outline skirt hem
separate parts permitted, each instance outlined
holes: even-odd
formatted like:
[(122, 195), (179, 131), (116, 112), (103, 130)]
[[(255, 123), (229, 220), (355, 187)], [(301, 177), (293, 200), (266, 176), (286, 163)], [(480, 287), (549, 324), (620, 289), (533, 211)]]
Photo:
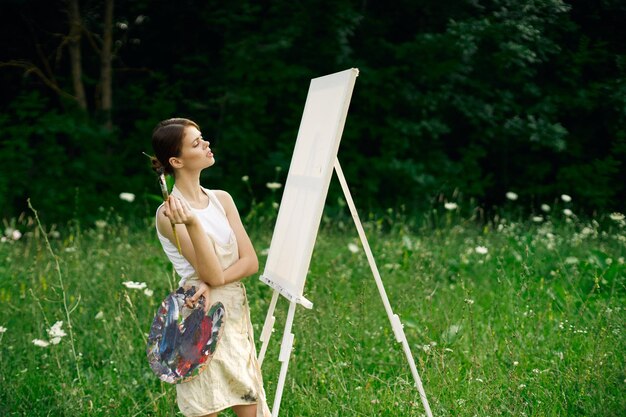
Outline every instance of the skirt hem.
[(204, 411), (200, 413), (198, 413), (186, 414), (181, 411), (182, 414), (186, 417), (200, 417), (204, 416), (208, 414), (219, 413), (227, 409), (231, 408), (235, 406), (244, 405), (251, 405), (258, 404), (258, 400), (257, 401), (248, 403), (244, 402), (239, 402), (230, 404), (225, 406), (221, 406), (217, 409), (213, 411)]

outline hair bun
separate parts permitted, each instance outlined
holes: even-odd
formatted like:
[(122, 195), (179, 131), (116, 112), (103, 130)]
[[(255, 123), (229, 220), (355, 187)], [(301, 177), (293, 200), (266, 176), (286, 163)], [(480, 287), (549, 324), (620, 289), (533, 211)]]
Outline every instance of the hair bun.
[(150, 158), (151, 162), (151, 166), (154, 171), (158, 174), (160, 175), (164, 173), (165, 168), (161, 162), (160, 162), (156, 157), (152, 156)]

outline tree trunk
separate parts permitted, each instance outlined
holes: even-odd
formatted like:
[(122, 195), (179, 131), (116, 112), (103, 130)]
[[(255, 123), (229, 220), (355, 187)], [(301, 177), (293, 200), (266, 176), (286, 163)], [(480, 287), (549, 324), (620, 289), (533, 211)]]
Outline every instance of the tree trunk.
[(112, 110), (112, 41), (114, 0), (105, 0), (104, 28), (103, 35), (103, 43), (101, 53), (101, 77), (100, 81), (101, 93), (101, 109), (103, 114), (105, 126), (110, 129), (112, 128), (111, 112)]
[(82, 72), (81, 41), (82, 26), (79, 10), (78, 0), (69, 0), (69, 12), (68, 10), (70, 27), (69, 40), (69, 54), (71, 62), (71, 72), (75, 97), (80, 109), (87, 110), (87, 104), (84, 86), (82, 80)]

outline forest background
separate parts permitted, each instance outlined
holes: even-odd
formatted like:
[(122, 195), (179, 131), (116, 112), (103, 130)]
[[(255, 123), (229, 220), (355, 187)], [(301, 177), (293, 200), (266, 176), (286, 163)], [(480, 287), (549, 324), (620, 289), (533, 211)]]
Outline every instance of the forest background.
[[(146, 332), (163, 295), (174, 290), (178, 281), (154, 234), (153, 217), (160, 193), (147, 158), (153, 126), (165, 117), (184, 116), (198, 121), (216, 156), (217, 164), (203, 173), (203, 185), (232, 192), (263, 266), (300, 121), (310, 79), (354, 67), (360, 70), (338, 155), (395, 310), (402, 322), (435, 416), (559, 415), (614, 416), (626, 409), (625, 303), (626, 79), (626, 3), (622, 0), (559, 1), (555, 0), (294, 1), (2, 0), (0, 4), (0, 220), (0, 416), (171, 416), (177, 412), (174, 389), (154, 378), (145, 360)], [(297, 312), (297, 337), (281, 414), (292, 416), (423, 416), (423, 411), (374, 285), (336, 180), (332, 181), (305, 292), (316, 308)], [(255, 335), (259, 335), (271, 296), (269, 288), (253, 278), (246, 283)], [(273, 337), (263, 369), (267, 398), (275, 398), (280, 331)], [(278, 308), (276, 323), (285, 322), (285, 309)]]
[[(623, 24), (626, 19), (626, 3), (618, 0), (528, 0), (296, 1), (149, 1), (79, 0), (56, 1), (5, 0), (1, 3), (0, 96), (0, 218), (13, 218), (26, 211), (29, 197), (45, 224), (78, 219), (90, 223), (111, 207), (127, 218), (151, 216), (156, 203), (148, 196), (159, 192), (144, 151), (151, 154), (150, 132), (159, 120), (178, 115), (196, 120), (211, 143), (218, 161), (202, 181), (207, 187), (229, 189), (244, 212), (277, 199), (266, 183), (285, 181), (310, 79), (353, 67), (360, 68), (339, 156), (359, 208), (374, 214), (393, 207), (411, 215), (430, 209), (435, 203), (456, 202), (464, 214), (478, 207), (488, 212), (506, 201), (506, 192), (515, 192), (526, 211), (533, 211), (565, 194), (574, 197), (579, 210), (588, 213), (622, 211), (626, 183), (626, 60)], [(328, 201), (329, 211), (342, 206), (339, 187), (333, 183)], [(129, 204), (118, 197), (123, 191), (137, 196), (137, 204)]]

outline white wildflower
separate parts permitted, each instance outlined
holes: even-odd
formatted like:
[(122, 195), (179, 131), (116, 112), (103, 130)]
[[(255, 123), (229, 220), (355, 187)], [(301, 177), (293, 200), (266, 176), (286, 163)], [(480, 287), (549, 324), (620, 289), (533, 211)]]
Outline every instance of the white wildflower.
[(448, 202), (450, 203), (445, 203), (444, 206), (446, 210), (454, 210), (458, 208), (458, 206), (457, 204), (453, 202)]
[(488, 249), (486, 247), (482, 246), (478, 246), (474, 249), (475, 251), (475, 252), (479, 254), (484, 255), (488, 253)]
[(49, 342), (39, 339), (33, 339), (32, 342), (35, 345), (41, 347), (45, 347), (49, 346)]
[(461, 326), (456, 324), (453, 324), (442, 334), (442, 338), (444, 342), (449, 343), (453, 341), (458, 335), (461, 330)]
[(107, 222), (104, 220), (97, 220), (96, 219), (95, 224), (98, 229), (102, 229), (106, 227), (107, 226)]
[(249, 180), (249, 176), (247, 175), (243, 175), (245, 176), (242, 176), (241, 180), (244, 182), (248, 182)]
[(566, 194), (562, 194), (561, 197), (562, 201), (567, 202), (565, 203), (571, 202), (572, 198), (568, 195)]
[(135, 195), (131, 193), (126, 192), (122, 192), (119, 196), (120, 199), (128, 202), (131, 203), (135, 200)]
[(514, 192), (512, 192), (510, 191), (506, 193), (506, 198), (512, 201), (514, 201), (518, 199), (518, 195)]
[(615, 213), (611, 213), (609, 217), (613, 220), (619, 222), (619, 221), (623, 221), (625, 218), (624, 214), (617, 212), (613, 212)]
[(581, 235), (582, 235), (585, 237), (595, 234), (595, 230), (589, 227), (584, 227), (581, 231)]
[(144, 292), (144, 294), (148, 297), (152, 297), (153, 293), (153, 290), (149, 289), (150, 288), (145, 288), (143, 292)]
[(50, 339), (50, 343), (54, 345), (56, 345), (60, 343), (61, 339), (61, 337), (54, 337)]
[(532, 218), (533, 222), (540, 223), (543, 221), (543, 217), (541, 216), (535, 216)]
[(103, 311), (99, 311), (95, 316), (94, 318), (97, 320), (100, 320), (104, 318), (104, 314)]
[(123, 22), (118, 22), (116, 26), (122, 30), (124, 30), (128, 29), (128, 24)]
[(464, 302), (470, 305), (474, 304), (474, 300), (472, 299), (467, 298), (463, 301), (466, 301)]
[(8, 241), (8, 239), (4, 236), (3, 235), (0, 239), (0, 242), (4, 243)]
[[(63, 337), (67, 335), (63, 329), (61, 328), (63, 324), (63, 321), (58, 321), (49, 329), (48, 330), (48, 335), (52, 338), (59, 338)], [(59, 342), (55, 343), (53, 341), (53, 344), (57, 344)]]
[(518, 389), (522, 390), (522, 389), (526, 388), (526, 385), (524, 384), (520, 384), (518, 387)]
[(266, 182), (266, 187), (271, 190), (273, 190), (280, 189), (282, 186), (282, 184), (277, 182), (268, 182), (267, 184)]
[(569, 256), (571, 257), (567, 257), (564, 262), (567, 264), (571, 265), (578, 264), (579, 262), (578, 258), (577, 258), (573, 256)]
[(121, 283), (125, 286), (130, 289), (136, 289), (141, 290), (147, 287), (147, 284), (144, 282), (124, 281), (126, 282)]
[(279, 207), (279, 203), (274, 201), (273, 203), (272, 201), (272, 206), (274, 209), (278, 209)]
[(67, 247), (63, 250), (66, 252), (71, 253), (76, 251), (76, 247)]
[(541, 210), (547, 213), (548, 212), (551, 210), (550, 206), (547, 204), (542, 204), (541, 206)]
[(22, 234), (19, 230), (15, 229), (16, 230), (13, 230), (11, 234), (11, 238), (15, 241), (19, 240), (22, 236)]
[(3, 326), (0, 326), (0, 334), (5, 333), (7, 330), (7, 328)]
[(513, 366), (518, 366), (519, 364), (519, 362), (518, 361), (514, 361), (513, 364)]
[(147, 16), (141, 15), (140, 15), (135, 19), (135, 23), (138, 24), (139, 24), (143, 23), (146, 17)]
[(348, 246), (349, 251), (353, 253), (357, 253), (359, 252), (359, 248), (356, 244), (352, 243), (349, 243)]
[(568, 210), (567, 208), (563, 210), (563, 214), (568, 217), (573, 215), (573, 213), (569, 208)]

